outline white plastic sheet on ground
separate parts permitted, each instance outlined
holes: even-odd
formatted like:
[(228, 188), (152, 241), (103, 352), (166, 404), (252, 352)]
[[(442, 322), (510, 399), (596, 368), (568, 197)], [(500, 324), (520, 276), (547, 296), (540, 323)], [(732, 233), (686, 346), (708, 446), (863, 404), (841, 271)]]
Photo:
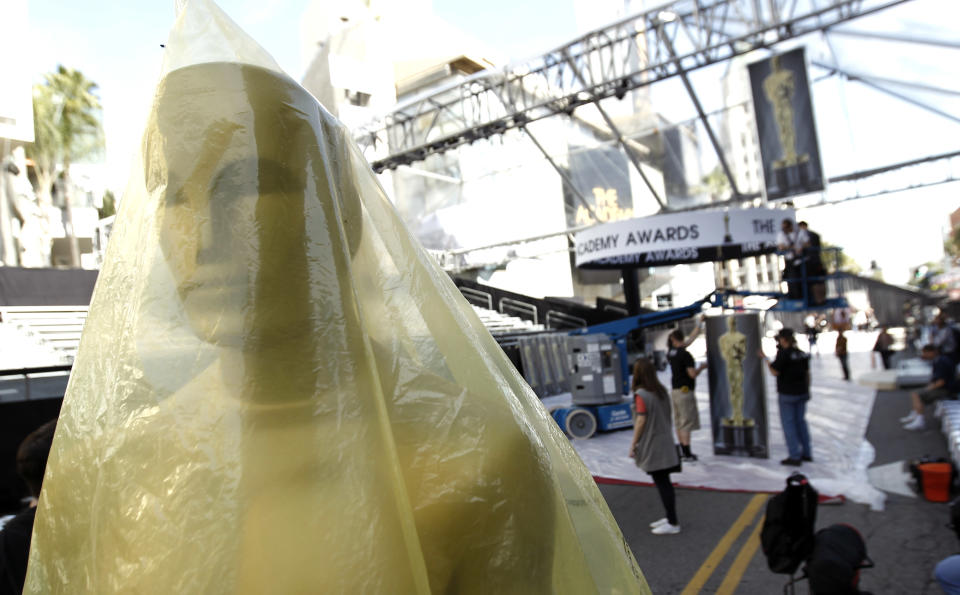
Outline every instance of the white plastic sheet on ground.
[[(874, 449), (864, 438), (876, 394), (875, 389), (843, 380), (839, 362), (832, 352), (835, 333), (823, 333), (818, 342), (825, 353), (811, 358), (812, 391), (807, 410), (815, 463), (804, 463), (800, 469), (823, 495), (842, 495), (853, 501), (868, 504), (873, 510), (883, 510), (885, 494), (870, 484), (866, 471), (874, 458)], [(761, 491), (779, 492), (783, 489), (786, 476), (798, 469), (778, 464), (787, 454), (779, 418), (775, 379), (767, 374), (767, 411), (769, 434), (770, 458), (764, 459), (713, 455), (712, 440), (709, 424), (709, 396), (704, 375), (697, 380), (697, 395), (702, 429), (693, 433), (692, 446), (700, 461), (683, 465), (683, 472), (671, 476), (678, 486), (726, 490)], [(629, 456), (631, 434), (627, 431), (615, 431), (571, 442), (595, 477), (638, 482), (651, 482), (650, 477), (636, 466)], [(854, 378), (870, 370), (870, 350), (875, 339), (875, 333), (848, 333), (851, 372)], [(691, 353), (701, 361), (705, 360), (703, 339), (691, 345)], [(568, 396), (544, 399), (548, 407), (570, 401)], [(764, 339), (765, 350), (771, 357), (775, 351), (772, 339)], [(669, 387), (669, 370), (661, 374), (661, 381)], [(909, 408), (904, 400), (904, 412)]]
[(26, 593), (636, 593), (650, 592), (590, 474), (456, 288), (407, 232), (344, 128), (209, 0), (191, 0), (174, 26), (140, 155), (121, 206), (66, 395), (40, 501), (26, 586)]

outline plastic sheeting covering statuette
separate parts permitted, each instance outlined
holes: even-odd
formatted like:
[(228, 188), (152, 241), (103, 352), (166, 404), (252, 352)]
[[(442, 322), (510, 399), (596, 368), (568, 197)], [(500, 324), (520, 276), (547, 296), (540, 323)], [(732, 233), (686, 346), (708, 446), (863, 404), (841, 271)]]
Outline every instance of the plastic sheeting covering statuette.
[(544, 409), (443, 272), (408, 233), (345, 129), (209, 0), (190, 1), (174, 26), (139, 157), (122, 203), (67, 391), (40, 502), (25, 593), (258, 593), (638, 593), (650, 590), (592, 478)]

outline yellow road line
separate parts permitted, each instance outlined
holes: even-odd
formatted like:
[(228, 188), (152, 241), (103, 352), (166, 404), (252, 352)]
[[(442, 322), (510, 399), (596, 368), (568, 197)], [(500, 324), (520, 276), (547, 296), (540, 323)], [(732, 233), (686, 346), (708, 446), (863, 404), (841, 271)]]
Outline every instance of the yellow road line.
[(760, 532), (763, 525), (762, 518), (757, 521), (752, 532), (731, 565), (723, 581), (717, 591), (717, 595), (732, 595), (739, 584), (746, 569), (760, 545)]
[(750, 525), (763, 507), (768, 498), (768, 494), (756, 494), (751, 499), (739, 516), (724, 535), (684, 589), (680, 595), (694, 595), (700, 591), (734, 543), (746, 527)]

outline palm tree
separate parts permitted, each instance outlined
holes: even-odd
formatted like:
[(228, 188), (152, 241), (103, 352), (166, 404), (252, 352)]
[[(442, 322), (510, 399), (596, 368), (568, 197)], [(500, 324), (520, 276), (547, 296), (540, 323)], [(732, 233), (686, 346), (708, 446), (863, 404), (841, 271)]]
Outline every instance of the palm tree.
[(697, 192), (705, 193), (709, 195), (712, 203), (728, 197), (732, 191), (732, 187), (729, 180), (721, 166), (717, 165), (715, 168), (701, 178), (701, 184), (696, 189)]
[(828, 274), (832, 274), (840, 272), (845, 272), (853, 274), (860, 274), (863, 268), (850, 256), (838, 249), (838, 247), (826, 241), (821, 241), (821, 252), (820, 256), (823, 265)]
[(56, 70), (45, 75), (43, 83), (34, 86), (33, 99), (35, 130), (35, 141), (28, 151), (29, 156), (34, 160), (38, 182), (40, 199), (49, 205), (51, 188), (57, 174), (57, 167), (61, 165), (64, 191), (67, 235), (70, 240), (70, 257), (72, 266), (79, 267), (79, 253), (75, 236), (73, 232), (69, 175), (71, 163), (79, 159), (97, 154), (103, 148), (103, 131), (100, 119), (102, 107), (96, 91), (98, 86), (77, 70), (58, 65)]

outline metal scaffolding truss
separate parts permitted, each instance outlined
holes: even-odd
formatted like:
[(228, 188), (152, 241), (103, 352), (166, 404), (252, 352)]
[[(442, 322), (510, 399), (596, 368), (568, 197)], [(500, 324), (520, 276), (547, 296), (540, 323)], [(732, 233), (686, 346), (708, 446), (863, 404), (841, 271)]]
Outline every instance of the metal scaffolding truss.
[[(557, 114), (572, 114), (577, 107), (612, 97), (622, 98), (628, 91), (676, 76), (681, 76), (725, 168), (723, 157), (685, 73), (758, 49), (828, 28), (909, 0), (676, 0), (594, 31), (537, 58), (494, 71), (484, 71), (449, 86), (414, 97), (397, 105), (391, 112), (355, 132), (356, 139), (376, 172), (419, 161), (429, 156)], [(621, 142), (629, 158), (637, 165), (628, 143)], [(607, 117), (615, 139), (623, 139)]]

